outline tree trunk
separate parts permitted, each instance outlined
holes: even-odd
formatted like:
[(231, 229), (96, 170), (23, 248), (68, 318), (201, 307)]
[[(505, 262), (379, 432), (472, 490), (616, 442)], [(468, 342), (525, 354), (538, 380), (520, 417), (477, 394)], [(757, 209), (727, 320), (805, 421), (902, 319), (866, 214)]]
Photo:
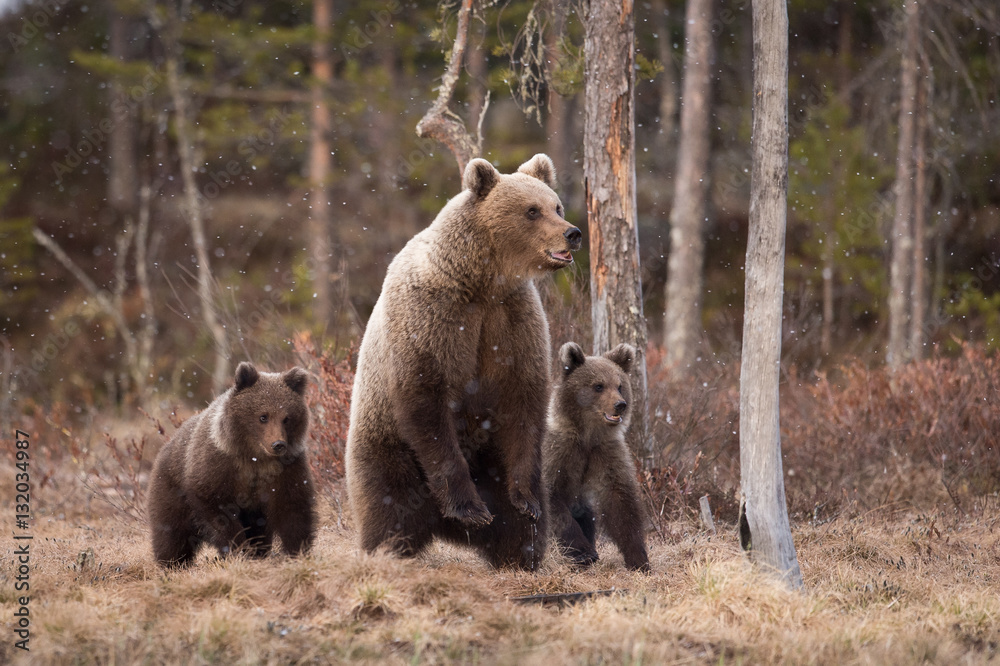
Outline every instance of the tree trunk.
[[(166, 60), (166, 70), (167, 80), (174, 107), (175, 125), (188, 221), (191, 230), (197, 265), (197, 290), (202, 317), (206, 328), (212, 337), (215, 350), (215, 357), (212, 378), (212, 393), (217, 396), (229, 382), (229, 345), (225, 329), (217, 315), (213, 295), (214, 279), (212, 275), (204, 226), (203, 211), (194, 175), (197, 168), (194, 147), (194, 138), (188, 125), (188, 100), (180, 81), (178, 48), (176, 40), (171, 37), (168, 46), (169, 53)], [(171, 26), (166, 29), (172, 31), (176, 28)]]
[(310, 148), (309, 157), (310, 209), (308, 225), (310, 242), (314, 297), (313, 319), (322, 329), (329, 325), (331, 313), (331, 235), (332, 219), (328, 188), (331, 149), (329, 138), (331, 127), (330, 111), (326, 99), (332, 83), (333, 76), (328, 43), (332, 16), (332, 0), (313, 0), (313, 19), (316, 36), (313, 45), (313, 62), (312, 66)]
[(779, 420), (779, 388), (788, 155), (787, 91), (788, 21), (785, 0), (754, 0), (752, 5), (753, 37), (753, 99), (751, 195), (745, 282), (746, 295), (740, 385), (740, 453), (742, 498), (740, 514), (741, 542), (757, 564), (778, 574), (790, 587), (801, 587), (802, 580), (788, 519), (783, 480)]
[(891, 233), (890, 289), (888, 298), (889, 316), (889, 339), (887, 351), (887, 362), (890, 368), (899, 368), (907, 359), (909, 312), (908, 303), (911, 292), (913, 241), (911, 222), (914, 207), (913, 177), (914, 127), (915, 103), (917, 83), (917, 54), (919, 35), (919, 8), (916, 0), (908, 0), (905, 5), (904, 38), (901, 71), (899, 123), (899, 131), (894, 190), (895, 198), (895, 211)]
[(633, 344), (638, 352), (632, 375), (635, 415), (629, 435), (630, 443), (647, 465), (652, 455), (648, 434), (646, 359), (647, 333), (643, 310), (636, 211), (634, 107), (634, 11), (632, 2), (610, 3), (603, 0), (586, 0), (585, 5), (585, 96), (584, 175), (590, 242), (592, 316), (595, 353), (602, 353), (622, 342)]
[[(107, 201), (120, 216), (133, 213), (136, 203), (138, 163), (135, 143), (136, 131), (135, 111), (131, 105), (122, 105), (121, 115), (113, 131), (108, 133), (108, 178)], [(129, 18), (119, 12), (112, 12), (109, 16), (110, 25), (109, 44), (109, 51), (112, 56), (124, 62), (128, 55), (128, 36)], [(113, 78), (110, 85), (110, 106), (125, 95), (125, 88)]]
[(675, 117), (678, 105), (677, 86), (677, 69), (674, 62), (669, 19), (668, 21), (669, 10), (664, 0), (655, 0), (653, 4), (654, 25), (658, 34), (657, 45), (657, 53), (664, 70), (659, 77), (659, 129), (655, 140), (656, 149), (655, 162), (660, 169), (667, 173), (672, 165), (671, 157), (675, 150), (675, 132), (676, 128)]
[(923, 62), (923, 69), (917, 83), (915, 165), (913, 231), (912, 284), (910, 298), (912, 313), (910, 324), (909, 354), (912, 359), (923, 359), (925, 340), (924, 331), (926, 315), (926, 234), (927, 193), (926, 182), (926, 154), (928, 78), (926, 69), (927, 65)]
[(712, 14), (712, 0), (687, 0), (684, 75), (681, 103), (680, 140), (673, 204), (670, 215), (670, 237), (664, 330), (665, 363), (682, 376), (687, 373), (697, 354), (701, 336), (701, 307), (704, 254), (703, 224), (706, 217), (709, 149), (709, 108), (711, 92), (711, 63), (713, 59)]

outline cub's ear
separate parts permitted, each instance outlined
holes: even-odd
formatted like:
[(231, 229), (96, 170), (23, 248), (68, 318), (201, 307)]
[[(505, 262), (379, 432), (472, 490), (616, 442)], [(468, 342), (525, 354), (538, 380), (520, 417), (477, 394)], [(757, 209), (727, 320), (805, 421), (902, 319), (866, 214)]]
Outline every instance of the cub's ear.
[(287, 386), (294, 392), (300, 395), (304, 395), (308, 382), (308, 374), (302, 367), (294, 367), (283, 374), (282, 379)]
[(241, 362), (237, 368), (235, 376), (235, 388), (237, 392), (253, 386), (259, 380), (259, 374), (255, 367), (250, 362)]
[(626, 373), (630, 373), (632, 367), (635, 359), (636, 349), (631, 345), (623, 343), (617, 346), (608, 352), (604, 354), (605, 358), (611, 361), (620, 367)]
[(477, 198), (483, 198), (499, 183), (500, 175), (493, 165), (484, 159), (477, 158), (470, 161), (466, 167), (463, 177), (463, 185), (464, 189), (471, 190)]
[(554, 189), (556, 182), (556, 172), (553, 161), (545, 154), (539, 153), (523, 164), (519, 167), (518, 172), (528, 175), (540, 180), (548, 186)]
[(585, 355), (581, 347), (576, 342), (567, 342), (560, 348), (559, 357), (563, 372), (563, 376), (568, 376), (585, 362)]

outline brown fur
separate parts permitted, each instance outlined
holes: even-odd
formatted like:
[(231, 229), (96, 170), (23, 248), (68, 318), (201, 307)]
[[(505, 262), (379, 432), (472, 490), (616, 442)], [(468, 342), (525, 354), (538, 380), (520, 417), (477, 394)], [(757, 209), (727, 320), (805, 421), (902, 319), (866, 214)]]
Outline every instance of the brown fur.
[(495, 565), (535, 569), (544, 554), (544, 519), (541, 515), (541, 445), (549, 394), (550, 332), (533, 279), (571, 263), (569, 251), (580, 248), (580, 232), (563, 219), (561, 201), (551, 188), (556, 173), (549, 157), (537, 155), (514, 174), (501, 175), (484, 159), (471, 160), (464, 173), (464, 191), (447, 203), (431, 225), (412, 239), (392, 262), (360, 347), (353, 397), (346, 461), (349, 497), (364, 550), (371, 551), (384, 543), (400, 555), (417, 555), (435, 535), (476, 547)]
[(250, 363), (241, 363), (237, 369), (234, 386), (184, 423), (157, 456), (152, 472), (147, 506), (155, 559), (162, 565), (185, 564), (191, 561), (204, 541), (216, 547), (223, 556), (240, 547), (258, 558), (268, 554), (275, 534), (280, 537), (284, 552), (294, 554), (310, 549), (315, 532), (314, 495), (304, 448), (309, 416), (303, 397), (308, 379), (304, 370), (296, 367), (284, 373), (259, 373)]
[(601, 356), (586, 356), (576, 343), (568, 342), (559, 350), (561, 377), (553, 392), (543, 453), (545, 486), (549, 494), (550, 527), (556, 541), (574, 562), (586, 566), (597, 560), (596, 535), (598, 525), (607, 533), (623, 555), (626, 566), (632, 569), (649, 570), (643, 531), (644, 519), (632, 456), (624, 440), (631, 417), (629, 406), (632, 396), (629, 372), (635, 357), (635, 347), (623, 344)]

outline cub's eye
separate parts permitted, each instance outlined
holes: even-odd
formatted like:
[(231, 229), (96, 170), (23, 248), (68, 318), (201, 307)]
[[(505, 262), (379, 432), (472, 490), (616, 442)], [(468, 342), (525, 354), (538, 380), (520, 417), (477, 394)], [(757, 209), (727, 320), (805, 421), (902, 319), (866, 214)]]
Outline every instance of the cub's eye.
[(562, 206), (563, 205), (558, 205), (556, 209), (556, 213), (560, 218), (564, 218), (564, 210)]
[(526, 214), (528, 218), (533, 220), (536, 219), (540, 216), (540, 212), (539, 208), (533, 206), (528, 209)]
[(600, 393), (603, 392), (604, 388), (604, 384), (595, 384), (593, 388), (596, 393)]
[(290, 418), (287, 416), (285, 416), (282, 421), (283, 425), (288, 425), (290, 421)]
[(621, 384), (619, 384), (618, 388), (618, 392), (621, 393), (623, 388), (623, 385)]
[(260, 416), (260, 422), (262, 423), (266, 423), (270, 420), (268, 414), (264, 414)]

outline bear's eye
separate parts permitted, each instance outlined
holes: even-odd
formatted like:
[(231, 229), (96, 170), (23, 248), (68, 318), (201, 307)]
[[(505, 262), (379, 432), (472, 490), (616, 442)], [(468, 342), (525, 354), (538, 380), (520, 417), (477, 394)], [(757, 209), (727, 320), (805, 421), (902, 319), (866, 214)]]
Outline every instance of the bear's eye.
[(533, 206), (528, 209), (526, 214), (528, 218), (533, 220), (538, 218), (540, 214), (539, 208)]
[(564, 210), (562, 206), (561, 205), (557, 205), (556, 211), (557, 215), (561, 218), (564, 218)]
[(263, 423), (267, 423), (269, 419), (269, 418), (268, 414), (264, 414), (260, 416), (260, 422)]
[(600, 393), (603, 392), (604, 388), (604, 384), (595, 384), (593, 388), (596, 393)]
[(290, 420), (291, 419), (287, 416), (285, 416), (282, 421), (282, 424), (287, 426), (289, 424)]

